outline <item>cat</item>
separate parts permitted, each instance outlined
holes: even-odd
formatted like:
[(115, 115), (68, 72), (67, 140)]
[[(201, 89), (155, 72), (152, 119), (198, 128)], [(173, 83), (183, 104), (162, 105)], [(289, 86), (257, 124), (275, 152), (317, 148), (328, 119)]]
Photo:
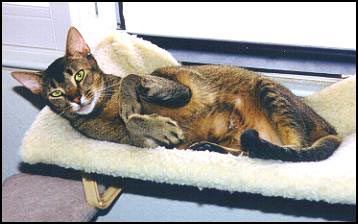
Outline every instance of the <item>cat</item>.
[(43, 72), (31, 72), (17, 71), (12, 73), (13, 77), (34, 93), (42, 96), (53, 111), (67, 119), (76, 130), (91, 138), (144, 147), (164, 146), (170, 148), (219, 151), (256, 158), (289, 161), (316, 161), (325, 159), (332, 155), (340, 143), (340, 139), (332, 126), (289, 90), (269, 78), (239, 67), (223, 65), (177, 66), (160, 68), (149, 74), (140, 75), (130, 74), (123, 78), (104, 73), (99, 67), (87, 44), (77, 29), (72, 26), (68, 32), (65, 56), (56, 60)]

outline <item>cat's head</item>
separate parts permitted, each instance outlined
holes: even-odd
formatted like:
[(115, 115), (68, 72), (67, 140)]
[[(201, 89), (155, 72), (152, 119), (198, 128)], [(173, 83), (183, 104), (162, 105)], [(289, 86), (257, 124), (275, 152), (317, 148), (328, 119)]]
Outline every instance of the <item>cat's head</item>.
[(68, 32), (65, 56), (54, 61), (45, 71), (36, 73), (19, 71), (13, 72), (11, 75), (23, 85), (32, 91), (33, 93), (38, 94), (47, 99), (51, 107), (60, 113), (69, 113), (83, 115), (90, 114), (100, 103), (104, 86), (103, 73), (99, 68), (95, 59), (90, 53), (90, 49), (77, 29), (71, 27)]

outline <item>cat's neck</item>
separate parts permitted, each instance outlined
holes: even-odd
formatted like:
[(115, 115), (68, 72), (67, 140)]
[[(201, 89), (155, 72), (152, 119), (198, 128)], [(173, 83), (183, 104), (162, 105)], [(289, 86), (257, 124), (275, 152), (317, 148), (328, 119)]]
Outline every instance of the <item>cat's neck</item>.
[(121, 77), (116, 76), (112, 74), (110, 74), (102, 73), (102, 77), (103, 77), (105, 82), (119, 82), (121, 81)]
[(119, 95), (121, 79), (120, 77), (112, 75), (113, 74), (103, 74), (104, 88), (105, 89), (103, 93), (103, 99), (101, 100), (100, 111), (99, 117), (103, 118), (104, 119), (111, 119), (118, 116), (119, 100)]
[(103, 86), (105, 93), (104, 95), (108, 97), (103, 101), (107, 101), (111, 99), (110, 95), (111, 96), (119, 92), (120, 87), (121, 77), (116, 76), (111, 74), (107, 74), (103, 73), (102, 75), (103, 79), (103, 83), (104, 87)]

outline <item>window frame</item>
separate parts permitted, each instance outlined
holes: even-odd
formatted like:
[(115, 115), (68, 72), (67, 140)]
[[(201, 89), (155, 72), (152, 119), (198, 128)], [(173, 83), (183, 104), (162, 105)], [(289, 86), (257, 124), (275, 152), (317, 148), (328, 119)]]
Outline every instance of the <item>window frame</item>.
[(130, 33), (149, 41), (167, 50), (179, 61), (183, 64), (224, 64), (235, 65), (253, 70), (258, 72), (273, 73), (290, 74), (336, 78), (343, 78), (351, 75), (355, 75), (356, 61), (356, 50), (345, 50), (325, 48), (297, 46), (292, 46), (273, 44), (212, 40), (154, 36), (136, 33)]

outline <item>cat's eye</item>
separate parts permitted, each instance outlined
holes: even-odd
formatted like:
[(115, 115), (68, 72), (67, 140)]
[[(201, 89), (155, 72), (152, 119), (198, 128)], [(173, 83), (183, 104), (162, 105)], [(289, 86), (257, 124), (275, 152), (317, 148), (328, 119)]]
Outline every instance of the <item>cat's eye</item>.
[(81, 70), (77, 72), (74, 77), (75, 81), (79, 82), (82, 81), (85, 75), (85, 74), (84, 70)]
[(56, 90), (52, 92), (49, 94), (53, 97), (58, 97), (62, 96), (62, 92), (60, 90)]

